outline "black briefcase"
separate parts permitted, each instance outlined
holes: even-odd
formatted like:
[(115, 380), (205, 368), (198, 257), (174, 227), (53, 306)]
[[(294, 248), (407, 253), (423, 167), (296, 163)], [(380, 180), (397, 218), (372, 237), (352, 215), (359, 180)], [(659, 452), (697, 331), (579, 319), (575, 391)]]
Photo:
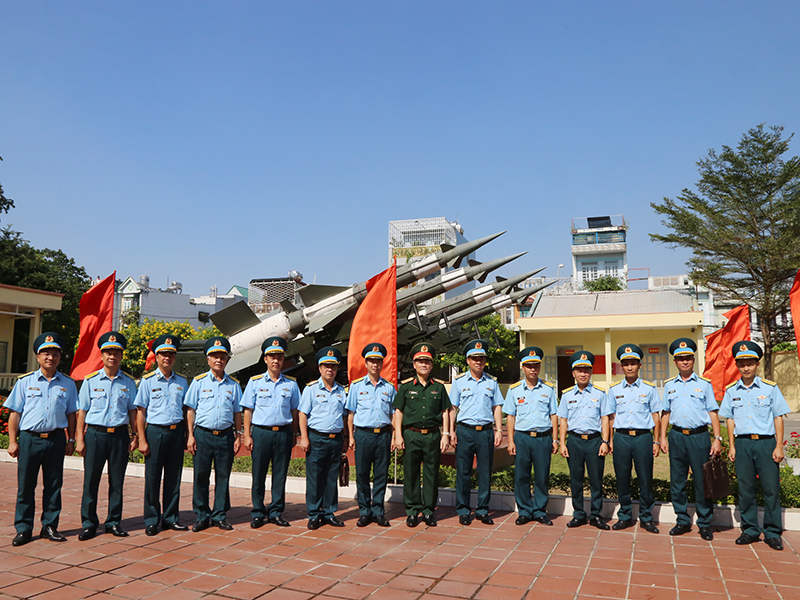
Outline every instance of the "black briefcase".
[(339, 487), (349, 487), (349, 461), (347, 455), (344, 453), (342, 453), (340, 461), (339, 474)]
[(730, 478), (727, 465), (727, 461), (718, 456), (703, 464), (702, 468), (704, 485), (704, 494), (706, 498), (714, 498), (712, 499), (727, 497), (730, 493)]

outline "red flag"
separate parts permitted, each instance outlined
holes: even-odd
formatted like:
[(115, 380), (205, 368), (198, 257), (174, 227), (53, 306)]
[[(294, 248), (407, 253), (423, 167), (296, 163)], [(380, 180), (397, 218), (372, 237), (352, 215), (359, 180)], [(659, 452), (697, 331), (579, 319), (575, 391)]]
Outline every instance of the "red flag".
[(795, 277), (789, 296), (790, 300), (790, 310), (796, 339), (798, 354), (800, 357), (800, 269)]
[(726, 312), (723, 316), (729, 319), (725, 327), (711, 334), (706, 337), (706, 364), (703, 376), (711, 380), (717, 401), (722, 402), (726, 386), (739, 378), (739, 373), (731, 353), (731, 348), (736, 342), (751, 339), (749, 306), (743, 305)]
[(153, 344), (155, 340), (154, 339), (147, 342), (148, 354), (146, 358), (146, 361), (144, 369), (145, 373), (149, 371), (152, 365), (156, 363), (156, 356), (152, 349)]
[(73, 361), (70, 376), (74, 379), (82, 379), (87, 375), (101, 368), (102, 363), (97, 342), (102, 334), (111, 330), (113, 325), (113, 307), (116, 271), (109, 276), (99, 282), (84, 293), (80, 301), (80, 333), (78, 346)]
[(367, 344), (377, 342), (386, 346), (388, 352), (380, 375), (397, 386), (397, 318), (396, 295), (396, 263), (391, 267), (370, 279), (366, 285), (368, 293), (354, 317), (348, 345), (348, 377), (351, 382), (366, 375), (365, 361), (360, 354)]

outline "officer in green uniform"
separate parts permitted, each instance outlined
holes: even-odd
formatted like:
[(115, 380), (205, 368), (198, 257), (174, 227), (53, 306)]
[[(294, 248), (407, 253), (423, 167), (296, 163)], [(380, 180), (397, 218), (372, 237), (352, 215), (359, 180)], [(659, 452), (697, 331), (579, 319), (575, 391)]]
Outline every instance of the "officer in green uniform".
[[(783, 550), (780, 496), (780, 481), (779, 464), (784, 458), (783, 441), (784, 429), (783, 416), (791, 411), (776, 383), (755, 376), (763, 352), (759, 345), (751, 341), (740, 341), (733, 345), (732, 352), (741, 378), (727, 387), (719, 413), (719, 417), (726, 418), (730, 445), (729, 458), (735, 463), (739, 489), (739, 506), (741, 517), (741, 534), (736, 540), (736, 545), (746, 545), (758, 541), (761, 533), (765, 536), (764, 542), (775, 550)], [(763, 527), (759, 527), (756, 497), (756, 479), (760, 484), (764, 498), (764, 509)]]
[[(412, 528), (418, 525), (420, 511), (427, 526), (437, 526), (434, 514), (438, 497), (437, 482), (441, 453), (448, 448), (451, 434), (449, 413), (452, 409), (446, 389), (440, 381), (430, 378), (436, 349), (429, 344), (421, 343), (413, 347), (411, 353), (416, 376), (402, 382), (393, 403), (395, 409), (394, 420), (395, 447), (404, 450), (404, 491), (403, 498), (407, 516), (407, 525)], [(423, 475), (423, 486), (420, 490), (420, 471)]]
[(79, 394), (78, 414), (76, 436), (76, 452), (84, 458), (84, 481), (81, 510), (83, 528), (79, 535), (79, 540), (84, 541), (94, 538), (99, 522), (97, 507), (99, 486), (104, 466), (108, 463), (108, 513), (104, 526), (106, 531), (117, 537), (127, 537), (128, 533), (121, 527), (124, 479), (128, 461), (128, 453), (136, 449), (138, 443), (136, 433), (131, 439), (128, 432), (129, 425), (135, 428), (137, 410), (134, 404), (137, 388), (134, 380), (119, 369), (127, 342), (125, 336), (115, 330), (102, 335), (98, 340), (103, 368), (86, 376)]

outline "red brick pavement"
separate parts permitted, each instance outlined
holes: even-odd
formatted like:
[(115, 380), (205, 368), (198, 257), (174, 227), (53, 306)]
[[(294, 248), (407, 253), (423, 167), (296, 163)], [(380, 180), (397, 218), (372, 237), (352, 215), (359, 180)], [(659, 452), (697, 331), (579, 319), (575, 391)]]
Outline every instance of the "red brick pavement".
[[(673, 539), (665, 531), (656, 536), (638, 530), (600, 532), (587, 526), (574, 530), (565, 529), (566, 517), (556, 518), (554, 527), (514, 525), (515, 513), (494, 513), (495, 527), (475, 522), (469, 527), (460, 527), (452, 509), (440, 509), (438, 528), (406, 528), (401, 506), (390, 505), (391, 528), (356, 528), (357, 510), (353, 501), (343, 503), (339, 514), (348, 525), (341, 529), (325, 526), (316, 531), (307, 531), (302, 495), (290, 495), (286, 516), (293, 524), (289, 529), (267, 525), (257, 531), (249, 528), (249, 490), (232, 489), (231, 533), (211, 529), (198, 534), (163, 532), (154, 537), (144, 536), (142, 518), (130, 516), (122, 523), (132, 536), (120, 539), (104, 534), (86, 543), (77, 540), (82, 472), (66, 471), (61, 530), (70, 540), (61, 544), (38, 540), (20, 548), (12, 548), (16, 464), (2, 463), (0, 475), (5, 484), (0, 492), (0, 564), (0, 598), (35, 598), (39, 600), (75, 600), (81, 598), (192, 600), (200, 599), (267, 600), (347, 599), (406, 600), (457, 598), (492, 600), (603, 598), (706, 600), (725, 598), (800, 599), (800, 532), (785, 533), (786, 551), (777, 553), (761, 543), (739, 548), (733, 543), (738, 531), (717, 531), (714, 543), (703, 542), (695, 532)], [(126, 515), (141, 514), (143, 479), (130, 477), (126, 483)], [(183, 522), (192, 525), (191, 486), (183, 484)]]

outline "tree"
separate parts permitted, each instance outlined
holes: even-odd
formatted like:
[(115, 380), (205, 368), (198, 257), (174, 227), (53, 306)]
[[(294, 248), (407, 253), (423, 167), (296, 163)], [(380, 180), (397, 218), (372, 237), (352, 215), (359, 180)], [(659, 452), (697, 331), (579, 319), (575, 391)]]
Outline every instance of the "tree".
[[(0, 186), (0, 213), (8, 213), (9, 210), (14, 207), (14, 202), (12, 199), (5, 197), (3, 189), (1, 184)], [(2, 157), (0, 157), (0, 161), (3, 161)]]
[[(477, 319), (478, 329), (482, 338), (489, 342), (489, 349), (487, 353), (487, 362), (486, 371), (498, 377), (509, 363), (514, 361), (519, 350), (519, 343), (515, 332), (503, 326), (499, 314), (490, 314)], [(463, 351), (437, 355), (436, 362), (438, 366), (455, 366), (461, 373), (468, 369)], [(471, 323), (462, 326), (464, 330), (470, 330), (474, 337), (474, 329)], [(496, 331), (501, 346), (497, 346), (492, 330)]]
[(651, 239), (672, 246), (689, 248), (694, 253), (688, 262), (693, 280), (718, 294), (747, 304), (756, 311), (765, 347), (764, 360), (765, 375), (771, 379), (773, 370), (772, 351), (776, 344), (791, 337), (790, 328), (776, 328), (776, 317), (788, 311), (791, 282), (800, 264), (800, 157), (782, 158), (788, 151), (793, 134), (783, 139), (783, 127), (762, 124), (744, 133), (736, 149), (723, 145), (719, 153), (712, 149), (697, 162), (700, 177), (695, 190), (683, 189), (676, 199), (664, 198), (662, 203), (651, 203), (652, 208), (663, 217), (662, 224), (672, 231), (667, 234), (650, 234)]
[(611, 275), (605, 275), (589, 281), (585, 281), (583, 285), (585, 289), (591, 292), (612, 291), (617, 291), (623, 289), (622, 283), (619, 278)]

